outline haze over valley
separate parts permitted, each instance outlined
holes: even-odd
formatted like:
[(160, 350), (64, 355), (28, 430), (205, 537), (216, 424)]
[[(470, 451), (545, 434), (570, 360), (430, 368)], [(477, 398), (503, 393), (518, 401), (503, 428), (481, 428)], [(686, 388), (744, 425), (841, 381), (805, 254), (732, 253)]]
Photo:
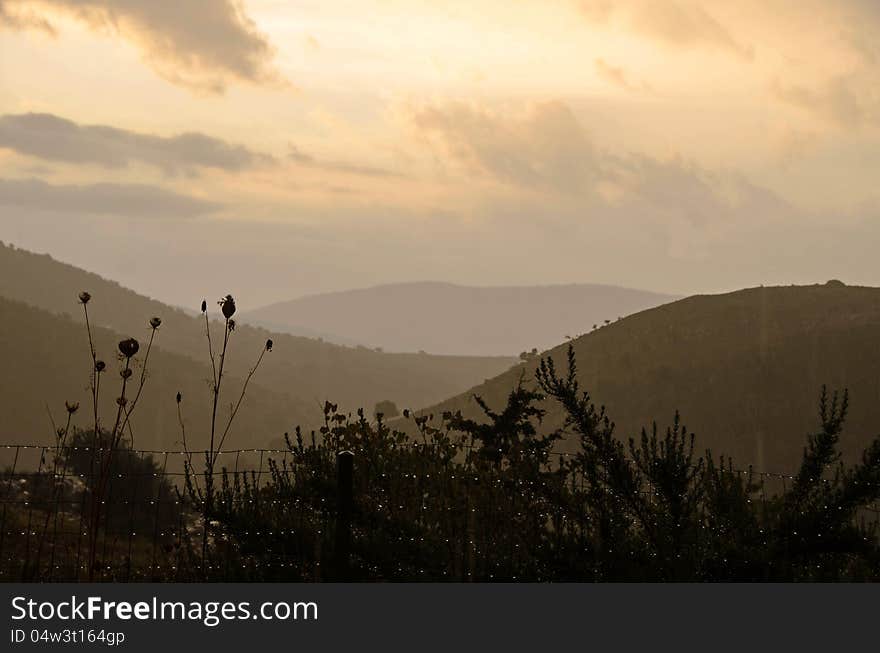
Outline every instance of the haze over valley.
[(391, 351), (427, 352), (441, 354), (493, 355), (514, 355), (534, 349), (544, 351), (561, 341), (634, 312), (673, 300), (675, 296), (594, 284), (518, 287), (472, 287), (436, 282), (414, 282), (309, 296), (244, 312), (243, 319), (293, 333), (322, 334), (325, 339), (344, 344), (357, 343), (375, 346)]

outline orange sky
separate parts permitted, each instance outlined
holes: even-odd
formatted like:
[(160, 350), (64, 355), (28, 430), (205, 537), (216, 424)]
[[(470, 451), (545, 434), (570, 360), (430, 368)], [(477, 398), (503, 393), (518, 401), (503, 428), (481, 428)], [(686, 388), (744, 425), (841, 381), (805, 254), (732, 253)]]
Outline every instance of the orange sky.
[(481, 284), (595, 281), (677, 292), (714, 291), (761, 283), (813, 282), (833, 277), (880, 285), (880, 270), (870, 243), (880, 241), (877, 183), (880, 112), (880, 6), (870, 0), (819, 1), (599, 0), (282, 2), (275, 0), (193, 0), (182, 4), (138, 0), (0, 0), (0, 239), (87, 267), (149, 294), (178, 303), (228, 288), (244, 293), (256, 304), (323, 290), (426, 278)]

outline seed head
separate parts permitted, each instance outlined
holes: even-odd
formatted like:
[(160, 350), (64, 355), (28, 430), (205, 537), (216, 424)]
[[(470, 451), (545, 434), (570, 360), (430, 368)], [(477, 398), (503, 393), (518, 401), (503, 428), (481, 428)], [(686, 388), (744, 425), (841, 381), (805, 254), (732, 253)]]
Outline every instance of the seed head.
[(221, 306), (222, 313), (226, 319), (230, 319), (234, 314), (236, 310), (236, 307), (234, 299), (229, 293), (217, 303)]
[(118, 347), (121, 354), (126, 358), (131, 358), (136, 355), (139, 349), (139, 344), (137, 340), (133, 338), (129, 338), (119, 342)]
[(95, 370), (99, 373), (103, 372), (105, 370), (106, 366), (105, 362), (102, 360), (97, 360), (95, 363)]
[(78, 295), (80, 303), (84, 305), (88, 303), (90, 301), (91, 297), (90, 293), (86, 291), (82, 291)]
[(154, 330), (156, 329), (161, 325), (162, 321), (160, 317), (156, 316), (155, 316), (150, 319), (150, 325)]
[(234, 331), (236, 325), (235, 320), (231, 319), (229, 319), (227, 323), (227, 327), (230, 332)]
[(207, 305), (206, 300), (203, 299), (201, 305), (201, 312), (204, 313), (207, 311)]
[(271, 339), (267, 339), (265, 347), (266, 351), (272, 351), (273, 345), (273, 340)]
[(61, 427), (57, 427), (56, 432), (57, 436), (59, 439), (64, 437), (65, 433), (65, 428)]
[(72, 415), (72, 414), (76, 413), (79, 407), (79, 402), (71, 402), (65, 401), (65, 406), (68, 413)]
[(125, 368), (120, 371), (120, 375), (123, 379), (127, 379), (131, 377), (133, 373), (133, 371), (129, 368)]
[(181, 392), (177, 392), (176, 396), (176, 400), (177, 404), (180, 404), (182, 400), (182, 396)]
[(124, 407), (127, 403), (127, 398), (123, 396), (121, 396), (116, 399), (116, 402), (119, 406)]

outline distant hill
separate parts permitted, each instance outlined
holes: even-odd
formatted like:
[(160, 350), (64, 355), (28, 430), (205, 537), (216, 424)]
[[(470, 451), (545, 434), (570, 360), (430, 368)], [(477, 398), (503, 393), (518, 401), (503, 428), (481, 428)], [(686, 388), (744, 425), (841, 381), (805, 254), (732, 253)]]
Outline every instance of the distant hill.
[(250, 322), (297, 334), (320, 333), (333, 342), (358, 342), (392, 351), (425, 351), (436, 354), (515, 355), (533, 348), (545, 349), (570, 336), (579, 335), (604, 322), (674, 300), (674, 296), (604, 285), (582, 284), (523, 287), (473, 287), (435, 282), (396, 284), (309, 296), (249, 311), (242, 317)]
[[(822, 384), (851, 390), (851, 414), (841, 448), (849, 458), (857, 454), (880, 432), (880, 288), (847, 287), (837, 281), (823, 285), (800, 287), (761, 287), (720, 295), (692, 297), (635, 314), (573, 341), (582, 384), (591, 393), (597, 405), (605, 404), (622, 438), (635, 435), (655, 419), (661, 427), (671, 422), (675, 409), (679, 409), (688, 428), (697, 434), (697, 449), (732, 455), (738, 465), (771, 471), (789, 471), (797, 464), (807, 436), (817, 425), (817, 399)], [(472, 394), (482, 395), (493, 406), (501, 406), (521, 374), (532, 380), (536, 362), (531, 361), (423, 412), (430, 413), (461, 409), (466, 415), (479, 415)], [(566, 344), (549, 350), (558, 366), (565, 370)], [(561, 413), (553, 404), (547, 426), (560, 425)]]
[[(275, 341), (274, 351), (265, 359), (254, 382), (276, 396), (290, 398), (286, 427), (314, 424), (320, 414), (319, 405), (327, 398), (350, 410), (363, 406), (370, 411), (378, 400), (393, 400), (399, 405), (417, 406), (431, 404), (509, 368), (516, 360), (509, 357), (477, 357), (382, 353), (362, 347), (347, 347), (238, 324), (227, 366), (233, 376), (244, 376), (269, 337)], [(77, 355), (88, 355), (77, 294), (86, 289), (94, 296), (88, 307), (93, 323), (114, 332), (114, 336), (133, 336), (143, 341), (149, 333), (148, 319), (155, 314), (163, 319), (158, 344), (165, 353), (187, 358), (203, 384), (211, 376), (204, 366), (208, 361), (203, 319), (133, 292), (99, 276), (49, 258), (5, 245), (0, 246), (0, 296), (52, 313), (54, 317), (4, 304), (3, 344), (10, 356), (17, 351), (16, 334), (28, 334), (30, 319), (38, 322), (43, 338), (30, 342), (31, 374), (51, 376), (62, 362), (54, 362), (55, 342), (77, 347)], [(262, 421), (255, 416), (251, 426), (255, 432), (278, 431), (271, 410)], [(205, 289), (212, 316), (219, 316), (216, 300), (222, 295), (222, 289)], [(67, 389), (70, 393), (86, 384), (88, 367), (77, 366), (77, 386)], [(170, 377), (167, 386), (159, 390), (172, 398), (178, 386)], [(175, 370), (184, 366), (184, 360), (174, 359)], [(3, 373), (5, 383), (15, 383), (8, 372)], [(44, 409), (39, 409), (38, 423), (44, 422)], [(202, 297), (193, 298), (193, 308), (198, 308)], [(73, 340), (65, 338), (75, 324)], [(161, 374), (158, 360), (154, 372)], [(359, 317), (353, 309), (351, 320)], [(66, 333), (52, 333), (53, 328)]]

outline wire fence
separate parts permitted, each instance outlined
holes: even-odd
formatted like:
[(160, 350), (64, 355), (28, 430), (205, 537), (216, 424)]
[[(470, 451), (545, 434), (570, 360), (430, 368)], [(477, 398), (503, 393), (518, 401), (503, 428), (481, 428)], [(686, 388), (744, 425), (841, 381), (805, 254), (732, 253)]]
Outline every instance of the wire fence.
[[(0, 446), (0, 565), (0, 581), (69, 580), (189, 580), (210, 573), (213, 562), (197, 559), (198, 545), (205, 530), (204, 519), (185, 489), (187, 460), (198, 466), (208, 451), (159, 450), (17, 444)], [(270, 456), (286, 465), (290, 452), (278, 449), (239, 449), (216, 452), (218, 473), (228, 470), (233, 479), (247, 476), (260, 485)], [(100, 461), (109, 454), (115, 457), (105, 472), (105, 485), (99, 493)], [(92, 514), (100, 512), (100, 524), (92, 523)]]
[[(208, 451), (110, 449), (43, 445), (0, 445), (4, 468), (0, 476), (0, 581), (178, 581), (212, 579), (245, 580), (322, 580), (349, 577), (352, 559), (369, 550), (358, 560), (360, 579), (514, 580), (525, 569), (529, 578), (542, 578), (542, 569), (534, 568), (535, 547), (546, 547), (546, 556), (578, 556), (563, 543), (565, 533), (586, 531), (587, 524), (574, 522), (552, 501), (535, 502), (535, 481), (471, 476), (447, 461), (446, 468), (428, 460), (399, 469), (384, 468), (371, 477), (371, 461), (353, 459), (349, 468), (303, 465), (289, 449), (238, 449), (215, 452), (218, 478), (212, 483), (213, 519), (206, 522), (198, 500), (199, 474), (187, 474), (186, 465), (199, 469)], [(731, 474), (747, 476), (755, 483), (754, 500), (767, 503), (788, 490), (795, 475), (745, 469), (728, 469)], [(106, 483), (99, 492), (95, 461), (108, 454), (115, 456), (107, 466)], [(858, 513), (864, 523), (880, 524), (880, 508), (872, 505)], [(356, 503), (368, 517), (358, 521), (351, 519)], [(552, 452), (558, 463), (575, 455), (569, 452)], [(272, 495), (260, 492), (267, 482), (275, 485)], [(362, 467), (354, 482), (351, 468)], [(511, 532), (511, 519), (522, 532)]]

